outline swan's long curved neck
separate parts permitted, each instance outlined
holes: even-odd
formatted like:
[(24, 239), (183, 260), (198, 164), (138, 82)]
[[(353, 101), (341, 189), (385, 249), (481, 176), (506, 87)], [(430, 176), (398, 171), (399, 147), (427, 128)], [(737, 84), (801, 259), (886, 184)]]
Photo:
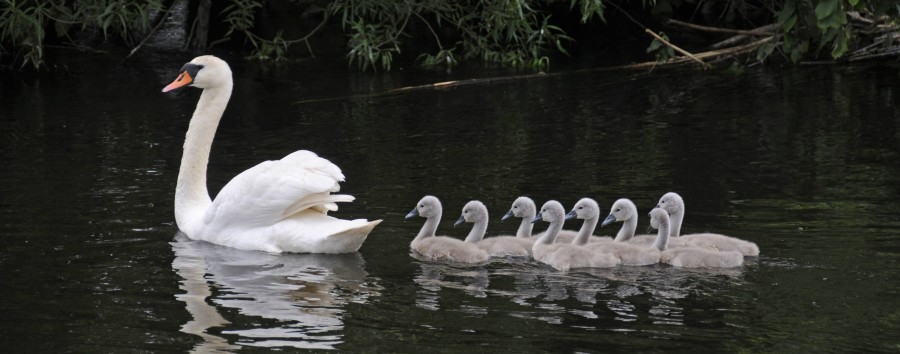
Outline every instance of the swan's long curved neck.
[(684, 216), (684, 211), (682, 210), (677, 213), (670, 215), (670, 223), (669, 225), (670, 229), (669, 234), (671, 238), (676, 238), (680, 236), (680, 231), (682, 223)]
[(441, 211), (427, 218), (424, 224), (414, 241), (420, 241), (425, 238), (435, 236), (437, 228), (440, 222), (442, 215)]
[(590, 219), (585, 219), (578, 233), (574, 239), (573, 238), (572, 244), (578, 245), (582, 245), (587, 244), (596, 227), (599, 217), (594, 217)]
[(634, 237), (636, 231), (637, 225), (637, 217), (631, 217), (623, 222), (623, 224), (614, 240), (614, 241), (619, 242), (624, 242), (628, 241)]
[(486, 232), (488, 222), (485, 220), (480, 220), (475, 222), (472, 228), (469, 233), (465, 239), (465, 241), (470, 243), (477, 242), (482, 240)]
[(554, 243), (560, 230), (562, 229), (563, 223), (559, 221), (552, 221), (543, 236), (536, 242), (548, 245)]
[(197, 214), (201, 215), (211, 203), (206, 183), (207, 167), (211, 148), (217, 127), (228, 102), (232, 91), (232, 85), (229, 79), (227, 85), (204, 89), (190, 122), (184, 144), (184, 148), (177, 183), (175, 197), (175, 212), (176, 222), (180, 229), (192, 236), (189, 224), (192, 220), (198, 220)]
[(665, 219), (661, 219), (658, 223), (658, 233), (653, 245), (653, 247), (661, 251), (663, 251), (667, 249), (668, 242), (669, 238), (670, 226), (670, 221)]
[(517, 231), (516, 238), (527, 238), (532, 236), (533, 228), (533, 223), (531, 222), (535, 215), (527, 216), (523, 217), (519, 227)]

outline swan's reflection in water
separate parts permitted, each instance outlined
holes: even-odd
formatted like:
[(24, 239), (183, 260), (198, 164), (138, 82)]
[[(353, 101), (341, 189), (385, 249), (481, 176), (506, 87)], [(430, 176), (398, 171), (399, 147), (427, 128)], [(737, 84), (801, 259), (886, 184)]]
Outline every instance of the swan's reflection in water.
[[(288, 254), (270, 254), (252, 251), (243, 251), (187, 239), (180, 234), (172, 244), (175, 255), (172, 268), (184, 279), (179, 286), (186, 293), (177, 295), (177, 299), (184, 302), (193, 319), (182, 327), (182, 331), (200, 336), (204, 341), (194, 348), (194, 352), (231, 352), (241, 345), (275, 347), (285, 346), (310, 349), (332, 349), (342, 341), (344, 306), (350, 303), (366, 303), (371, 297), (380, 295), (381, 288), (370, 280), (364, 270), (362, 257), (357, 253), (341, 255)], [(227, 316), (232, 311), (219, 311), (227, 308), (238, 310), (239, 316)]]
[[(474, 315), (493, 313), (572, 327), (625, 332), (646, 330), (649, 324), (654, 330), (654, 335), (676, 337), (680, 335), (678, 329), (667, 332), (666, 328), (676, 328), (685, 326), (685, 308), (695, 308), (697, 302), (720, 301), (725, 304), (733, 301), (717, 299), (722, 291), (742, 282), (742, 269), (683, 269), (663, 265), (642, 267), (619, 267), (607, 269), (583, 269), (567, 272), (559, 272), (525, 259), (503, 259), (482, 266), (464, 267), (419, 261), (420, 271), (414, 279), (419, 288), (416, 293), (416, 306), (428, 310), (456, 310)], [(512, 302), (508, 307), (486, 309), (470, 309), (462, 305), (467, 302), (451, 299), (462, 295), (477, 297), (506, 297)], [(730, 309), (720, 308), (724, 313)]]

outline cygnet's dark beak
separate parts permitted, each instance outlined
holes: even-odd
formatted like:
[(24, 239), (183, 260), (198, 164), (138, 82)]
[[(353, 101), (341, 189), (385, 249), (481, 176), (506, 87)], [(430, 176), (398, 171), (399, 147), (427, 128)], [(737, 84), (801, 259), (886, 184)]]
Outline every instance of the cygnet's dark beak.
[(513, 211), (511, 208), (501, 219), (501, 221), (504, 221), (513, 216)]
[(405, 219), (408, 219), (413, 218), (419, 216), (419, 213), (417, 208), (414, 208), (413, 210), (408, 213), (405, 217)]
[(573, 210), (571, 211), (565, 215), (565, 220), (569, 220), (573, 219), (577, 217), (577, 214), (575, 210)]
[(532, 219), (531, 223), (534, 223), (538, 221), (542, 220), (542, 213), (538, 212), (540, 213), (535, 214), (537, 215)]
[(614, 215), (610, 214), (601, 224), (601, 228), (602, 226), (606, 226), (612, 223), (617, 221), (617, 219)]
[(455, 221), (454, 226), (455, 227), (456, 227), (465, 222), (465, 219), (463, 215), (462, 215)]

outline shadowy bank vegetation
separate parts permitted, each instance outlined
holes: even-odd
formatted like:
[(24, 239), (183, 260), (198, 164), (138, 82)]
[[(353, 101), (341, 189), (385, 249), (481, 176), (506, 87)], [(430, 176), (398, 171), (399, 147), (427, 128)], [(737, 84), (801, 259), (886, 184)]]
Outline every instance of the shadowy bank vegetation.
[(127, 48), (134, 56), (172, 15), (183, 19), (182, 48), (199, 51), (225, 46), (261, 60), (279, 60), (315, 56), (319, 45), (339, 41), (348, 64), (362, 70), (390, 70), (397, 61), (414, 62), (427, 67), (450, 67), (465, 61), (540, 70), (548, 67), (551, 60), (579, 45), (578, 40), (633, 33), (626, 38), (647, 48), (647, 65), (694, 63), (704, 65), (725, 58), (741, 58), (743, 65), (777, 60), (798, 63), (806, 61), (840, 62), (900, 56), (900, 1), (868, 0), (509, 0), (371, 0), (367, 1), (259, 0), (31, 0), (0, 0), (0, 64), (7, 68), (39, 69), (46, 64), (45, 48), (56, 47), (85, 51), (106, 52), (111, 48)]

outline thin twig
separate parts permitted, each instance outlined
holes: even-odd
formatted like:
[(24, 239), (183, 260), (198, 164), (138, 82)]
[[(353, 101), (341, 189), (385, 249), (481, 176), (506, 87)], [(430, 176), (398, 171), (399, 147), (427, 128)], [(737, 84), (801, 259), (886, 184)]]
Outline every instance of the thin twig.
[(686, 56), (700, 64), (705, 67), (709, 67), (709, 65), (690, 53), (671, 43), (658, 35), (649, 29), (645, 29), (645, 32), (649, 34), (664, 44), (670, 47), (676, 51)]
[(133, 48), (127, 56), (122, 60), (123, 62), (133, 56), (137, 51), (141, 49), (146, 42), (155, 34), (166, 20), (170, 14), (172, 6), (174, 6), (174, 2), (165, 12), (162, 17), (154, 27), (137, 46)]

